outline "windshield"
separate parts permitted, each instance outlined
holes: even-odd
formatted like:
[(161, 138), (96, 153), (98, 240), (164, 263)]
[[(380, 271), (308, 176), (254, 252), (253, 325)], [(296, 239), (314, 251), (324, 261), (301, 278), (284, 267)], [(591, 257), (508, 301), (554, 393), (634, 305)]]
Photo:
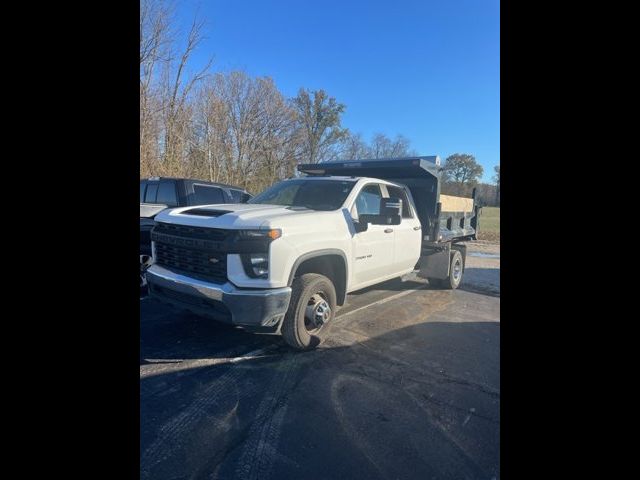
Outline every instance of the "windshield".
[(355, 184), (353, 181), (325, 180), (309, 180), (302, 179), (279, 182), (247, 202), (251, 204), (265, 204), (304, 207), (315, 210), (335, 210), (341, 207)]

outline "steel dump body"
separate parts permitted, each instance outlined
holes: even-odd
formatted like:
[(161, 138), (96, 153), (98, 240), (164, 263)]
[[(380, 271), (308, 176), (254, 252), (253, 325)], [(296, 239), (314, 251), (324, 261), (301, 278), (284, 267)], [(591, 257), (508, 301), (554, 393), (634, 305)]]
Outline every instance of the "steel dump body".
[(473, 199), (441, 195), (440, 159), (436, 156), (354, 160), (299, 165), (298, 170), (309, 175), (372, 177), (406, 185), (409, 189), (419, 217), (423, 233), (423, 245), (427, 246), (444, 242), (456, 242), (466, 240), (476, 240), (479, 209), (475, 201), (475, 189)]

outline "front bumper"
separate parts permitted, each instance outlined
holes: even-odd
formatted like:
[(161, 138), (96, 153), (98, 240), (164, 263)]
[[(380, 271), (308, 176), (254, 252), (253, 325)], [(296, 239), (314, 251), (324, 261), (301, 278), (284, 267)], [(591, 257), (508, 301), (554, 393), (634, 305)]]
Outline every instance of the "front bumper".
[(203, 281), (179, 274), (155, 264), (148, 268), (146, 272), (150, 295), (166, 303), (190, 310), (198, 314), (208, 316), (220, 321), (248, 328), (255, 328), (259, 329), (263, 327), (274, 328), (278, 326), (288, 308), (292, 289), (288, 287), (269, 289), (241, 289), (228, 282), (221, 285)]

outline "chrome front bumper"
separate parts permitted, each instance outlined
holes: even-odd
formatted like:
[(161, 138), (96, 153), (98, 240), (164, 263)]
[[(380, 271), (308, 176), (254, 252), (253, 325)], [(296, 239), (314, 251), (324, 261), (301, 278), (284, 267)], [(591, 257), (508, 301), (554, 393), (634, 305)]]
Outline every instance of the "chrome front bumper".
[(221, 285), (203, 281), (179, 274), (154, 264), (146, 272), (150, 295), (164, 302), (193, 311), (198, 314), (209, 316), (221, 321), (245, 327), (277, 327), (288, 308), (291, 295), (291, 288), (287, 287), (261, 290), (255, 289), (241, 289), (228, 282)]

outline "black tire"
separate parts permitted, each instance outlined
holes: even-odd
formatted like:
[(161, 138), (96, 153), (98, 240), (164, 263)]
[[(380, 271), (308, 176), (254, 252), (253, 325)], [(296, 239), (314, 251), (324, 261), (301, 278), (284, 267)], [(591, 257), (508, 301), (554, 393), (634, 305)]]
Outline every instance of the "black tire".
[[(321, 344), (326, 338), (335, 315), (336, 305), (336, 294), (334, 285), (328, 278), (322, 275), (313, 273), (308, 273), (294, 279), (292, 286), (292, 294), (289, 307), (285, 315), (281, 329), (281, 332), (286, 343), (293, 348), (299, 350), (310, 350)], [(314, 326), (306, 315), (308, 307), (316, 306), (314, 311), (327, 313), (322, 300), (330, 309), (327, 317), (319, 328), (309, 328)]]
[(464, 269), (464, 263), (462, 255), (459, 250), (451, 250), (450, 273), (446, 279), (442, 279), (428, 278), (429, 284), (438, 289), (457, 289), (461, 283)]

